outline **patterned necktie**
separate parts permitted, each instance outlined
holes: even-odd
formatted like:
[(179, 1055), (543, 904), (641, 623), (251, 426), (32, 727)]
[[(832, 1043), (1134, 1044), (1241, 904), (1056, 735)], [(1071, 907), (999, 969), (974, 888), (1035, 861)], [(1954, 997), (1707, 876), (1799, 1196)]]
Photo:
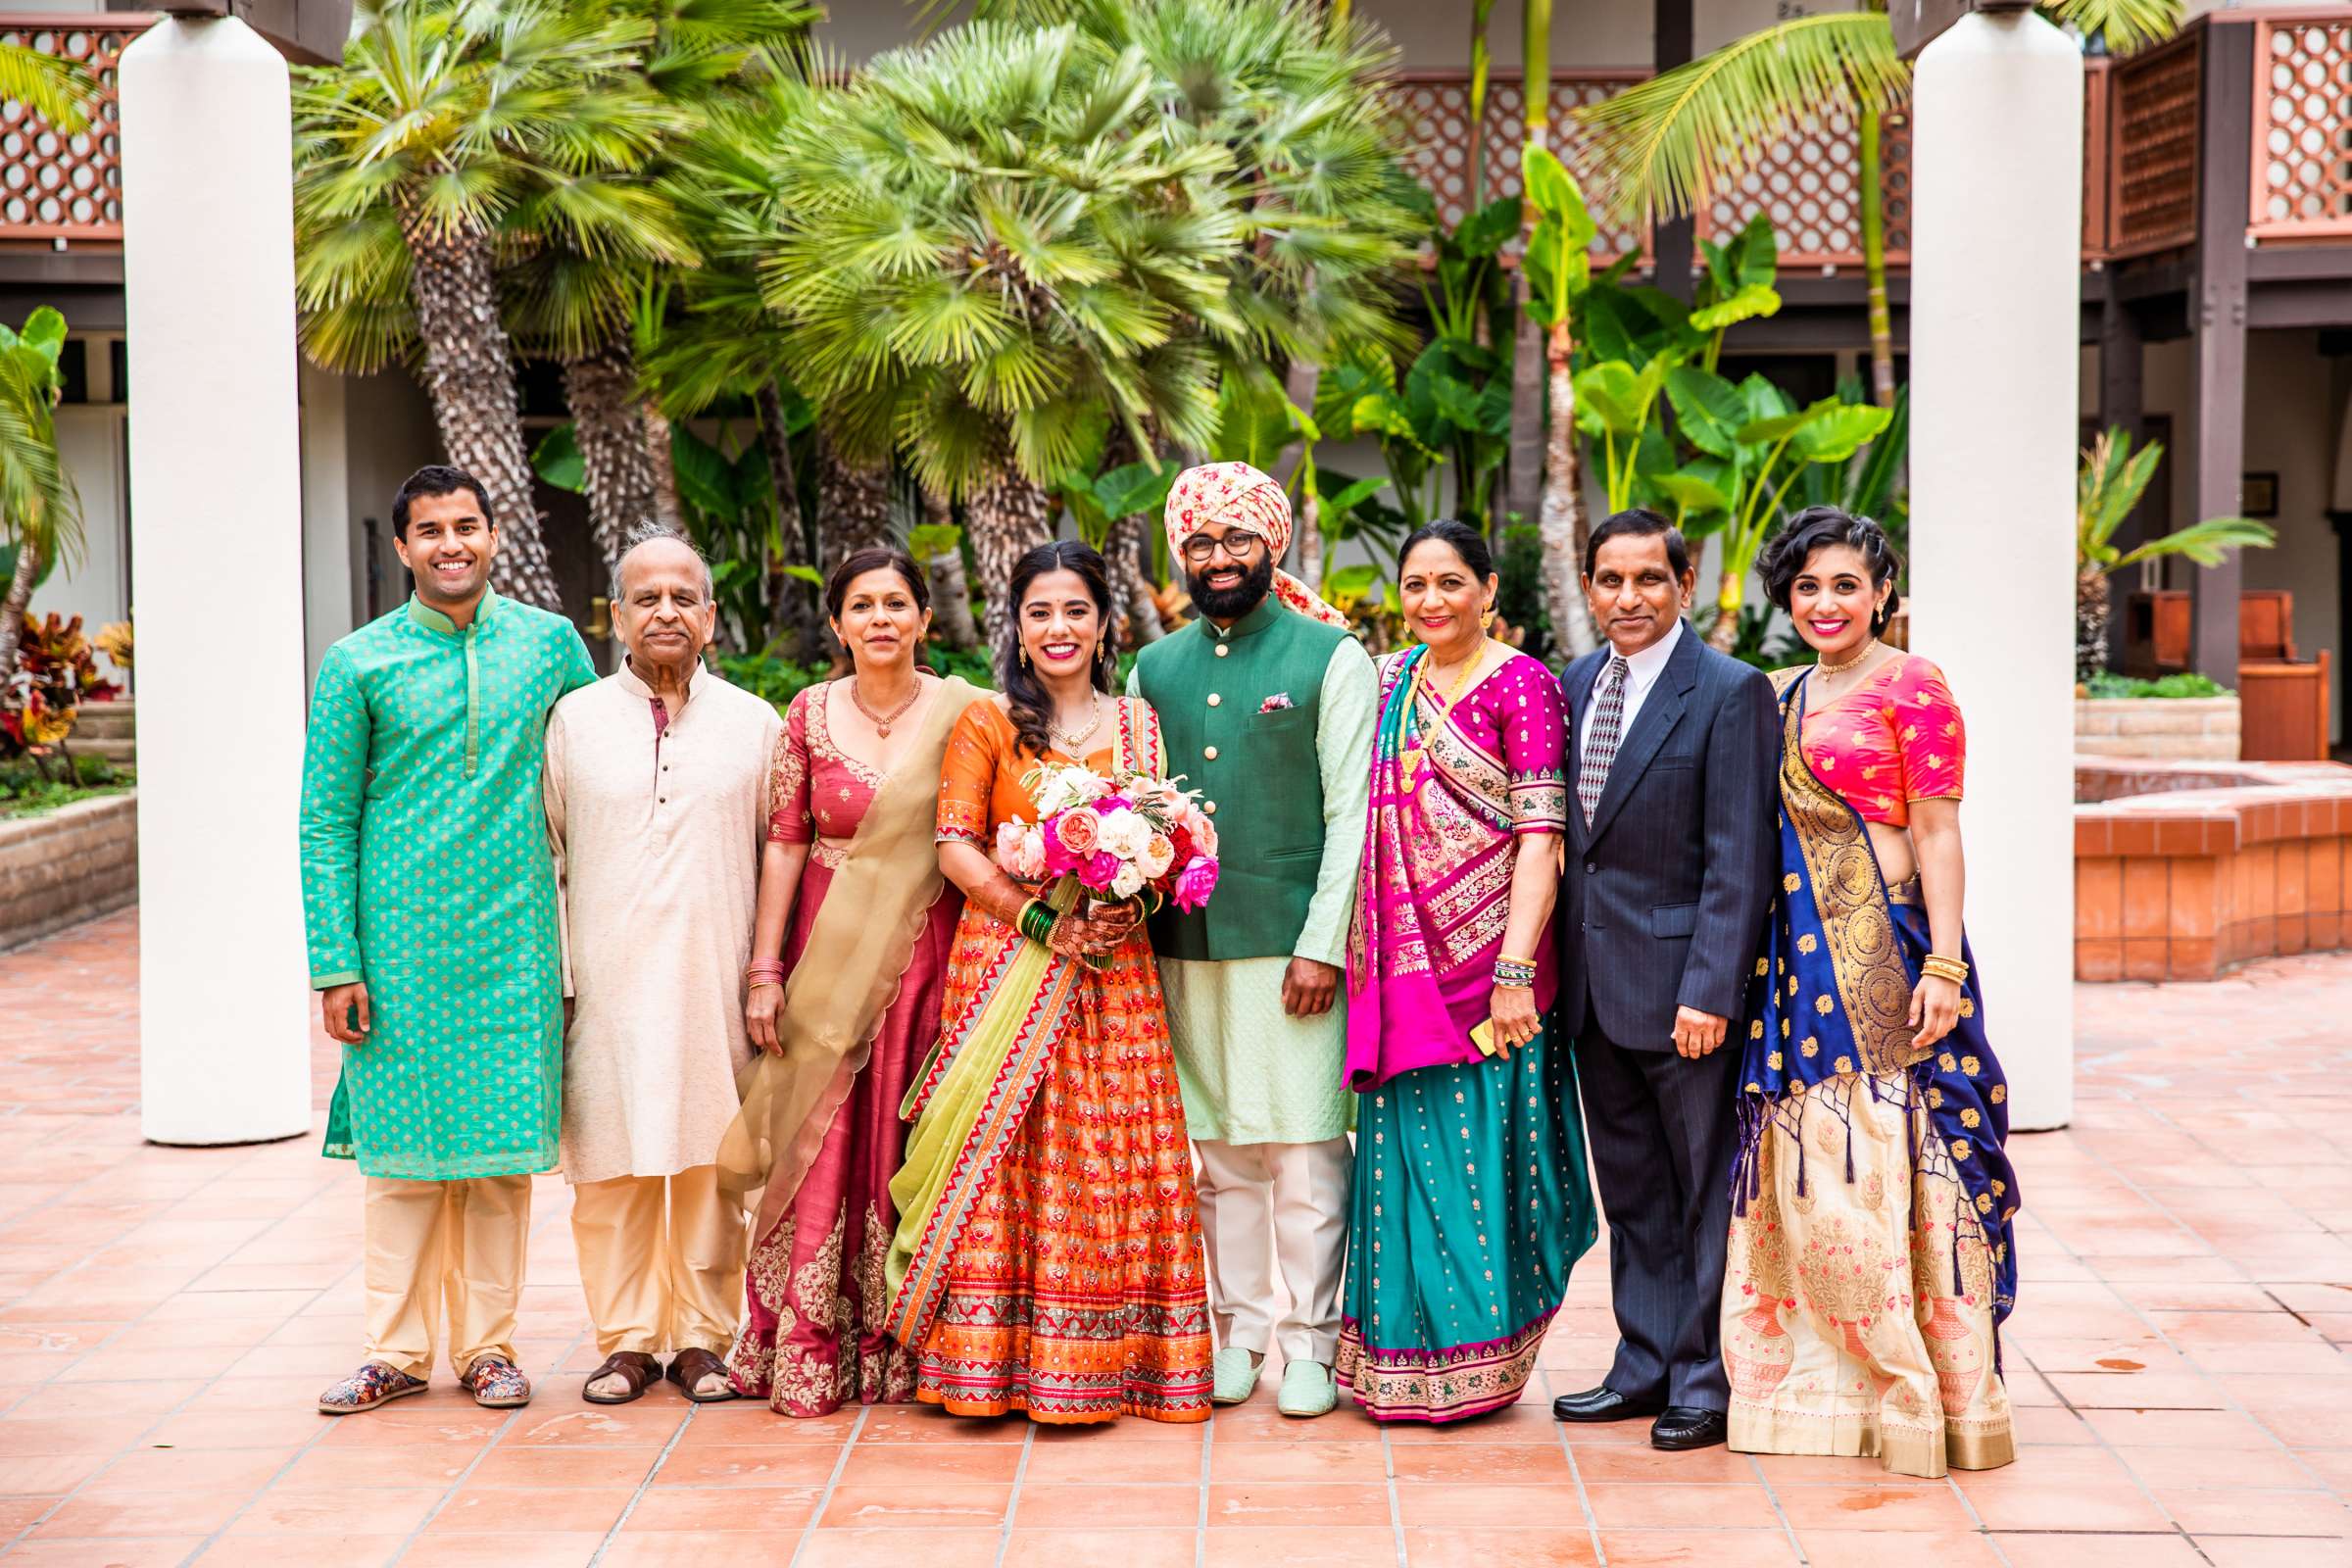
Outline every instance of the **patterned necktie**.
[(1584, 750), (1578, 784), (1578, 795), (1588, 828), (1603, 792), (1619, 743), (1624, 702), (1624, 687), (1629, 667), (1625, 657), (1613, 654), (1598, 691), (1590, 731)]

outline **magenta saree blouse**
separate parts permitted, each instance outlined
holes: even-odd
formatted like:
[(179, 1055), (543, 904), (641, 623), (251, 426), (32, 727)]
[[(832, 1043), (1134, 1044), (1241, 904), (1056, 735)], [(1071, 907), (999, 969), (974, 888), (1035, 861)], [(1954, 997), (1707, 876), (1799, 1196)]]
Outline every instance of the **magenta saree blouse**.
[[(1480, 1060), (1469, 1031), (1488, 1015), (1494, 968), (1504, 936), (1517, 840), (1525, 834), (1563, 835), (1566, 827), (1565, 703), (1555, 677), (1533, 657), (1514, 654), (1441, 715), (1437, 702), (1416, 695), (1412, 675), (1427, 650), (1419, 648), (1379, 660), (1380, 712), (1374, 743), (1371, 801), (1348, 960), (1348, 1079), (1360, 1094), (1416, 1067)], [(1537, 1007), (1547, 1010), (1554, 999), (1556, 972), (1548, 927), (1534, 944)]]

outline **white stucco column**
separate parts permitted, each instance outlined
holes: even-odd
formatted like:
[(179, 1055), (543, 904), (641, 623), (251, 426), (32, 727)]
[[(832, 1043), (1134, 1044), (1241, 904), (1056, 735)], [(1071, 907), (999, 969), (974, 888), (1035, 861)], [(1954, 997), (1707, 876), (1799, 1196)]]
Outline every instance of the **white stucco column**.
[(1968, 792), (1962, 814), (1968, 870), (1967, 926), (1984, 984), (1988, 1031), (2010, 1079), (2013, 1126), (2033, 1131), (2066, 1124), (2074, 1106), (2072, 727), (2074, 580), (2073, 509), (2079, 380), (2082, 69), (2078, 45), (2030, 11), (1968, 14), (1920, 53), (1914, 81), (1910, 444), (1912, 647), (1943, 667), (1968, 719)]
[(296, 832), (306, 695), (287, 66), (274, 49), (241, 21), (161, 19), (120, 60), (129, 383), (137, 400), (130, 426), (134, 607), (138, 639), (142, 1129), (155, 1142), (204, 1145), (284, 1138), (310, 1129), (309, 999)]

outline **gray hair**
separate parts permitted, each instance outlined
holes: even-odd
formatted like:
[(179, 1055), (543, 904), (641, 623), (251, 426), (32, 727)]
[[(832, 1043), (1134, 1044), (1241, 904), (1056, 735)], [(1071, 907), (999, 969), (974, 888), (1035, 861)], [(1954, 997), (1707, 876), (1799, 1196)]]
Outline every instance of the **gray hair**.
[(714, 581), (709, 562), (686, 535), (678, 529), (660, 522), (644, 521), (629, 528), (623, 538), (621, 548), (614, 561), (610, 579), (609, 596), (611, 603), (618, 606), (624, 598), (622, 576), (626, 560), (639, 546), (663, 541), (676, 543), (692, 554), (702, 568), (707, 601), (714, 597)]

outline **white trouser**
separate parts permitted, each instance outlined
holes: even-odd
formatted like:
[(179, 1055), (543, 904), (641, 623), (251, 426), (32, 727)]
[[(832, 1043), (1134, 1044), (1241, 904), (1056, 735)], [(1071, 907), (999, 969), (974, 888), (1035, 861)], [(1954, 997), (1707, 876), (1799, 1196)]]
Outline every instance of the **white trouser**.
[[(1199, 1212), (1206, 1248), (1210, 1299), (1220, 1344), (1262, 1353), (1278, 1342), (1286, 1359), (1307, 1359), (1329, 1366), (1335, 1358), (1341, 1324), (1341, 1295), (1347, 1249), (1348, 1187), (1352, 1156), (1349, 1141), (1344, 1136), (1312, 1144), (1238, 1144), (1197, 1140)], [(1290, 1302), (1277, 1316), (1272, 1267), (1277, 1262)]]

